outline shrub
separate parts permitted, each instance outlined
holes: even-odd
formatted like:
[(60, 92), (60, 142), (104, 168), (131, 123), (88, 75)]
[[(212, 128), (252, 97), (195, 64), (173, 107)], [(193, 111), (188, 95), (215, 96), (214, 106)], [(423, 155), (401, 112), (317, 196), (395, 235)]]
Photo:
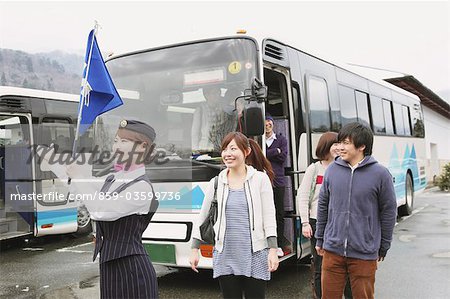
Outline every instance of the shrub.
[(450, 189), (450, 162), (443, 167), (443, 171), (439, 177), (437, 179), (437, 184), (441, 190), (445, 191), (449, 191)]

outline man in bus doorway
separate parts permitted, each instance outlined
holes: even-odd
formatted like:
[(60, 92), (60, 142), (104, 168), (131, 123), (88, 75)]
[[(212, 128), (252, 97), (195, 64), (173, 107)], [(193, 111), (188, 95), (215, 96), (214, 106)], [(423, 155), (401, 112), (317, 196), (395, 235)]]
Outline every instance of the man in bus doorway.
[(266, 154), (267, 158), (271, 163), (275, 176), (273, 183), (273, 187), (275, 207), (276, 211), (277, 233), (278, 244), (281, 248), (278, 249), (277, 253), (280, 257), (291, 252), (292, 250), (291, 245), (284, 235), (284, 200), (286, 181), (284, 170), (288, 147), (287, 146), (287, 140), (282, 134), (277, 134), (273, 131), (274, 125), (274, 121), (271, 115), (267, 114), (265, 124), (266, 148)]
[(391, 175), (387, 169), (376, 161), (372, 156), (373, 134), (369, 128), (359, 123), (350, 123), (343, 127), (338, 134), (338, 140), (340, 144), (340, 156), (327, 169), (319, 196), (317, 220), (317, 228), (315, 236), (317, 240), (316, 247), (318, 254), (323, 256), (322, 269), (322, 298), (342, 298), (347, 274), (350, 278), (352, 293), (354, 298), (374, 298), (375, 273), (377, 268), (377, 261), (383, 261), (391, 244), (393, 231), (396, 220), (396, 199)]

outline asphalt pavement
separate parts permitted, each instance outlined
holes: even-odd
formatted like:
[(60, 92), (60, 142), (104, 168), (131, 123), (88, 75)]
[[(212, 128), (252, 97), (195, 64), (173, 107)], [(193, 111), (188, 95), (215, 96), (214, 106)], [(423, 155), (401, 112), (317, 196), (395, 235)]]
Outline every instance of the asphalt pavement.
[[(450, 193), (442, 192), (433, 187), (415, 198), (413, 215), (400, 219), (395, 228), (393, 242), (385, 261), (379, 263), (376, 279), (375, 298), (450, 298)], [(32, 239), (27, 242), (21, 242), (2, 247), (0, 254), (1, 275), (0, 280), (0, 298), (38, 298), (43, 299), (58, 298), (99, 298), (99, 277), (98, 262), (92, 262), (93, 245), (88, 238), (77, 238), (68, 235)], [(212, 279), (212, 271), (202, 270), (198, 274), (188, 269), (181, 270), (155, 265), (158, 278), (160, 298), (221, 298), (220, 289), (216, 280)], [(279, 270), (274, 273), (267, 289), (267, 298), (312, 298), (309, 277), (310, 273), (308, 265), (292, 263), (282, 264)]]

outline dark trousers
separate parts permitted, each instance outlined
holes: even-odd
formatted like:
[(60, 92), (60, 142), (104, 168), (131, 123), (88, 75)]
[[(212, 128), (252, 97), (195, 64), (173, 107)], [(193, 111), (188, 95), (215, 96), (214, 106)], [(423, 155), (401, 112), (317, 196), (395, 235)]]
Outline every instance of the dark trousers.
[[(313, 237), (309, 240), (311, 240), (311, 244), (313, 272), (313, 287), (315, 294), (315, 298), (322, 299), (322, 286), (321, 282), (322, 268), (322, 260), (323, 260), (322, 256), (318, 255), (315, 249), (316, 243), (316, 239), (314, 236), (316, 229), (316, 219), (310, 218), (309, 222), (313, 230)], [(344, 293), (344, 297), (347, 299), (352, 299), (352, 292), (349, 278), (347, 277)]]
[(290, 243), (285, 237), (284, 234), (284, 203), (285, 187), (283, 186), (281, 187), (274, 187), (273, 189), (274, 197), (274, 201), (276, 213), (277, 235), (278, 247), (283, 247), (291, 244)]
[(253, 278), (244, 276), (228, 275), (218, 276), (220, 286), (222, 291), (223, 298), (226, 299), (244, 298), (243, 296), (244, 294), (246, 299), (255, 298), (265, 298), (265, 293), (267, 282), (263, 280)]
[(158, 298), (158, 287), (156, 273), (150, 260), (147, 255), (132, 255), (105, 262), (100, 264), (100, 299), (125, 298), (135, 299), (138, 298)]
[(344, 287), (346, 281), (347, 273), (350, 278), (352, 293), (355, 298), (362, 299), (374, 299), (374, 294), (375, 274), (377, 267), (377, 260), (366, 260), (344, 257), (325, 250), (323, 258), (322, 271), (322, 294), (324, 299), (342, 298)]

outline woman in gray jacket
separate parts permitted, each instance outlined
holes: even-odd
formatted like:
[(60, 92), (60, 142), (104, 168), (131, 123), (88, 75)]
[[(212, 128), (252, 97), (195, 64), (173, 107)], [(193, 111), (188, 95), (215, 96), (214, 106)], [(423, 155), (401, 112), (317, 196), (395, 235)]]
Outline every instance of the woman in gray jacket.
[[(215, 245), (213, 253), (213, 277), (218, 278), (224, 298), (242, 298), (243, 294), (247, 298), (265, 298), (266, 283), (270, 278), (270, 273), (278, 268), (275, 210), (271, 183), (267, 174), (245, 164), (246, 158), (252, 154), (250, 144), (246, 136), (238, 132), (231, 132), (222, 140), (222, 158), (226, 168), (218, 176), (217, 200), (218, 204), (218, 218), (214, 226), (215, 236)], [(195, 271), (199, 261), (199, 248), (201, 241), (199, 226), (206, 219), (214, 193), (214, 178), (209, 184), (198, 221), (193, 230), (192, 253), (190, 259), (191, 268)]]

